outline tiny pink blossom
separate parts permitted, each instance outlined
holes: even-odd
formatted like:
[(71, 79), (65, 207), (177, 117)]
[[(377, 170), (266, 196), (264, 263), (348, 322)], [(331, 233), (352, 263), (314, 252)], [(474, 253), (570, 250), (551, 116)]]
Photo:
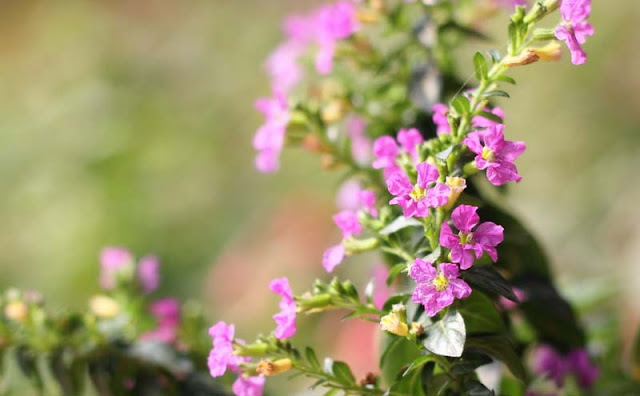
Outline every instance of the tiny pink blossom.
[(232, 386), (232, 390), (236, 396), (262, 396), (265, 382), (265, 377), (260, 376), (244, 377), (243, 375), (239, 374)]
[(453, 211), (451, 216), (454, 226), (459, 230), (459, 234), (454, 234), (448, 223), (443, 223), (440, 235), (440, 244), (445, 247), (451, 249), (451, 260), (455, 263), (459, 263), (462, 270), (466, 270), (472, 266), (474, 261), (474, 254), (476, 259), (480, 259), (485, 251), (494, 262), (497, 260), (497, 253), (496, 246), (503, 241), (503, 232), (504, 228), (492, 222), (486, 222), (478, 224), (480, 219), (477, 213), (478, 207), (467, 205), (460, 205)]
[(557, 39), (565, 41), (571, 53), (571, 60), (574, 65), (580, 65), (586, 63), (587, 57), (581, 45), (586, 42), (586, 37), (594, 35), (594, 30), (591, 24), (586, 21), (591, 12), (591, 0), (562, 0), (560, 11), (564, 22), (556, 27), (555, 35)]
[(395, 166), (395, 160), (399, 153), (399, 149), (395, 140), (389, 136), (382, 136), (375, 140), (373, 144), (373, 152), (375, 159), (372, 165), (374, 169), (384, 169), (390, 167)]
[(338, 190), (336, 197), (336, 204), (339, 209), (344, 210), (348, 210), (355, 211), (359, 209), (361, 205), (360, 193), (362, 189), (361, 183), (356, 179), (349, 179), (342, 184)]
[(209, 329), (209, 333), (213, 340), (213, 348), (210, 353), (208, 359), (208, 366), (212, 377), (217, 377), (222, 376), (230, 365), (232, 366), (237, 362), (236, 358), (233, 354), (233, 341), (235, 329), (234, 325), (228, 325), (224, 322), (220, 321)]
[(463, 279), (458, 279), (459, 275), (459, 270), (457, 265), (450, 263), (441, 263), (436, 271), (431, 262), (417, 258), (414, 262), (410, 269), (410, 276), (417, 284), (412, 296), (412, 300), (423, 305), (428, 316), (433, 317), (444, 308), (452, 304), (456, 298), (461, 299), (468, 298), (472, 291), (469, 285)]
[(422, 136), (418, 130), (414, 128), (406, 130), (407, 129), (401, 129), (398, 133), (397, 139), (404, 151), (405, 151), (411, 155), (414, 161), (418, 161), (418, 152), (417, 148), (424, 140)]
[(270, 54), (265, 63), (265, 68), (271, 79), (271, 87), (273, 91), (285, 93), (289, 92), (301, 79), (303, 75), (302, 69), (297, 59), (304, 53), (305, 47), (304, 45), (293, 40), (287, 40), (281, 44)]
[(429, 208), (433, 208), (445, 205), (448, 201), (450, 189), (447, 185), (438, 181), (439, 177), (439, 173), (435, 165), (424, 162), (416, 165), (417, 175), (417, 183), (415, 186), (404, 172), (394, 172), (385, 179), (389, 193), (395, 197), (389, 203), (393, 205), (399, 205), (403, 210), (404, 217), (427, 217), (429, 214)]
[(335, 267), (341, 264), (345, 256), (345, 251), (344, 246), (340, 243), (329, 248), (323, 253), (322, 264), (326, 271), (330, 273), (335, 269)]
[[(478, 115), (473, 117), (472, 122), (472, 127), (475, 129), (485, 129), (492, 126), (499, 125), (499, 123), (497, 123), (480, 115)], [(494, 114), (504, 120), (504, 111), (500, 107), (496, 107), (492, 109), (486, 108), (484, 110), (489, 113)]]
[(376, 196), (374, 192), (370, 190), (361, 190), (358, 194), (359, 199), (361, 204), (365, 211), (369, 213), (374, 218), (378, 216), (378, 211), (376, 207)]
[(365, 135), (366, 121), (361, 117), (355, 116), (350, 118), (346, 125), (346, 133), (351, 139), (351, 144), (352, 154), (356, 162), (362, 165), (367, 164), (371, 161), (372, 141)]
[(333, 216), (334, 223), (341, 229), (344, 238), (349, 238), (362, 232), (362, 226), (359, 221), (357, 214), (351, 211), (344, 210)]
[(283, 146), (286, 132), (286, 128), (290, 118), (286, 98), (280, 93), (275, 91), (273, 98), (262, 98), (257, 100), (255, 104), (256, 108), (265, 116), (265, 122), (257, 131), (253, 140), (253, 146), (258, 152), (256, 159), (256, 166), (259, 171), (266, 173), (276, 171), (279, 166), (279, 156)]
[(296, 304), (293, 297), (292, 291), (287, 277), (273, 279), (269, 285), (270, 290), (282, 297), (280, 304), (280, 312), (274, 315), (273, 317), (277, 325), (275, 332), (275, 337), (279, 339), (285, 339), (293, 336), (296, 332)]
[(315, 27), (316, 31), (315, 40), (317, 42), (319, 49), (317, 53), (315, 62), (318, 73), (324, 75), (331, 73), (333, 66), (333, 59), (335, 51), (336, 42), (340, 40), (348, 37), (356, 31), (358, 27), (355, 6), (350, 1), (339, 1), (335, 3), (323, 6), (316, 11), (315, 16)]
[(152, 255), (148, 255), (139, 260), (137, 270), (137, 274), (138, 280), (142, 289), (144, 293), (149, 293), (153, 291), (158, 288), (159, 282), (159, 263), (157, 257)]
[(589, 389), (596, 380), (599, 374), (599, 368), (590, 361), (587, 350), (583, 348), (578, 348), (571, 351), (566, 355), (563, 355), (549, 345), (541, 345), (534, 351), (533, 360), (533, 371), (536, 375), (545, 376), (554, 381), (559, 386), (563, 386), (565, 380), (569, 375), (573, 375), (582, 389)]
[(116, 284), (116, 278), (119, 272), (130, 266), (134, 266), (134, 260), (132, 254), (127, 249), (119, 247), (106, 247), (101, 251), (100, 258), (101, 269), (100, 280), (100, 284), (103, 289), (108, 290), (115, 288)]
[(470, 133), (463, 142), (470, 150), (476, 154), (475, 163), (478, 169), (482, 170), (486, 170), (487, 178), (493, 185), (499, 186), (511, 181), (519, 182), (521, 178), (517, 171), (514, 161), (525, 151), (526, 147), (525, 143), (520, 141), (515, 142), (505, 140), (503, 133), (504, 126), (499, 124), (493, 124), (483, 130)]
[(432, 108), (433, 115), (432, 117), (433, 121), (437, 128), (436, 131), (437, 135), (446, 134), (450, 134), (451, 130), (447, 116), (449, 109), (445, 104), (438, 103), (440, 104), (435, 104)]
[(155, 329), (142, 334), (140, 339), (147, 340), (154, 340), (165, 343), (171, 343), (175, 341), (177, 337), (180, 320), (180, 305), (177, 299), (171, 298), (166, 298), (158, 300), (151, 304), (150, 309), (152, 315), (156, 318), (157, 326)]

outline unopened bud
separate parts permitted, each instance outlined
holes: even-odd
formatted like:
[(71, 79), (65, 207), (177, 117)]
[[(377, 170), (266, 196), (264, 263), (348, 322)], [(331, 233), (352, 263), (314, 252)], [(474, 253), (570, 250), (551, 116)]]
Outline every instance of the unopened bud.
[(514, 56), (508, 56), (503, 59), (503, 64), (508, 67), (521, 66), (531, 64), (537, 62), (540, 58), (536, 52), (530, 48), (526, 48), (520, 55)]
[(27, 318), (28, 314), (28, 306), (22, 301), (16, 300), (8, 303), (5, 308), (4, 312), (6, 317), (12, 320), (19, 322), (25, 322)]
[(452, 208), (459, 198), (462, 192), (466, 187), (466, 180), (462, 178), (458, 177), (446, 177), (446, 185), (450, 188), (450, 192), (448, 200), (446, 206), (445, 204), (445, 209), (448, 210)]
[(233, 348), (233, 354), (237, 356), (245, 356), (260, 357), (264, 356), (268, 353), (269, 349), (269, 345), (265, 343), (261, 342), (257, 342), (257, 343), (245, 345), (244, 344), (234, 343)]
[(99, 295), (92, 297), (89, 303), (91, 311), (99, 318), (112, 318), (116, 316), (120, 313), (120, 306), (117, 301), (110, 297), (102, 295)]
[(348, 103), (346, 101), (339, 99), (333, 99), (322, 108), (321, 113), (321, 117), (324, 122), (328, 124), (335, 123), (339, 121), (345, 116), (349, 109)]
[(318, 135), (308, 134), (302, 139), (301, 146), (305, 149), (311, 152), (316, 153), (329, 153), (329, 149)]
[(349, 255), (371, 251), (379, 246), (379, 242), (377, 238), (358, 239), (352, 238), (348, 238), (343, 241), (346, 255)]
[(531, 49), (536, 52), (540, 60), (545, 61), (556, 61), (561, 59), (562, 53), (562, 47), (558, 41), (555, 40), (550, 42), (543, 47), (533, 48)]
[(275, 375), (280, 374), (289, 370), (292, 368), (292, 363), (290, 359), (286, 358), (284, 359), (280, 359), (275, 361), (271, 361), (265, 360), (260, 361), (256, 369), (257, 373), (263, 376), (271, 376)]
[(407, 336), (409, 333), (409, 331), (407, 323), (403, 322), (398, 314), (398, 313), (392, 311), (387, 315), (382, 317), (380, 323), (382, 330), (400, 336)]

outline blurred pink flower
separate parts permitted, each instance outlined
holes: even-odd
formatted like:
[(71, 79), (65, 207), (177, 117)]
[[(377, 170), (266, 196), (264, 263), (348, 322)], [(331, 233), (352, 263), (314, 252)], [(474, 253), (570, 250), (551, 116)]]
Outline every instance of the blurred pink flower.
[(293, 336), (296, 332), (296, 304), (293, 298), (292, 291), (287, 278), (283, 277), (272, 280), (269, 285), (270, 290), (282, 297), (280, 304), (280, 312), (274, 315), (273, 317), (277, 325), (275, 332), (275, 337), (279, 339), (285, 339)]
[(256, 101), (255, 106), (265, 117), (265, 122), (257, 131), (253, 140), (253, 146), (258, 152), (255, 163), (258, 170), (265, 173), (274, 172), (279, 168), (279, 158), (284, 142), (286, 132), (286, 128), (290, 118), (286, 98), (282, 93), (275, 91), (272, 98), (261, 98)]
[(591, 0), (562, 0), (560, 10), (563, 20), (562, 24), (556, 27), (555, 35), (557, 39), (565, 41), (571, 53), (571, 60), (574, 65), (580, 65), (586, 63), (587, 57), (581, 45), (586, 42), (586, 37), (594, 35), (594, 29), (591, 24), (586, 21), (591, 12)]
[(173, 298), (166, 298), (158, 300), (151, 304), (150, 309), (152, 315), (156, 318), (157, 326), (155, 329), (142, 334), (140, 339), (147, 340), (154, 340), (165, 343), (171, 343), (175, 341), (177, 337), (180, 320), (180, 304), (178, 300)]
[(152, 255), (148, 255), (139, 260), (137, 271), (137, 275), (140, 285), (142, 289), (145, 293), (149, 293), (155, 290), (159, 285), (159, 263), (157, 257)]
[(423, 305), (428, 316), (433, 317), (444, 308), (452, 304), (456, 298), (463, 299), (468, 297), (472, 291), (468, 284), (463, 279), (458, 279), (459, 275), (459, 270), (457, 264), (447, 263), (441, 263), (436, 271), (431, 262), (417, 258), (414, 262), (410, 269), (410, 276), (417, 284), (412, 296), (412, 300)]

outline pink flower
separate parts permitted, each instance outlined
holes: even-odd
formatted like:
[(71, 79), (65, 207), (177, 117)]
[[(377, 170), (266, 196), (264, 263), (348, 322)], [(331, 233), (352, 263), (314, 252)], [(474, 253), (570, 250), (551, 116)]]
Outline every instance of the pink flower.
[(106, 247), (101, 251), (100, 258), (101, 269), (100, 280), (100, 284), (103, 289), (108, 290), (115, 288), (116, 284), (116, 279), (119, 273), (129, 267), (132, 268), (134, 264), (134, 260), (132, 254), (127, 249), (118, 247)]
[(433, 106), (432, 109), (433, 114), (432, 118), (435, 125), (436, 125), (437, 129), (436, 131), (437, 135), (445, 134), (449, 134), (451, 131), (447, 116), (449, 109), (446, 105), (440, 103)]
[(374, 192), (370, 190), (361, 190), (358, 195), (361, 204), (365, 211), (369, 213), (374, 218), (378, 216), (378, 211), (376, 207), (376, 196)]
[(282, 297), (280, 304), (280, 312), (274, 315), (273, 317), (277, 325), (275, 332), (275, 337), (279, 339), (285, 339), (293, 336), (296, 332), (296, 304), (293, 297), (292, 291), (287, 277), (273, 279), (269, 285), (270, 290)]
[(497, 260), (497, 255), (496, 246), (503, 241), (503, 232), (504, 228), (492, 222), (485, 222), (478, 225), (479, 221), (479, 217), (476, 212), (478, 208), (474, 206), (464, 205), (459, 205), (452, 213), (451, 217), (454, 225), (459, 230), (459, 234), (454, 234), (448, 223), (443, 223), (440, 235), (440, 244), (445, 247), (451, 249), (451, 260), (455, 263), (459, 263), (462, 270), (466, 270), (472, 266), (474, 261), (474, 254), (478, 260), (485, 251), (494, 262)]
[(334, 270), (335, 267), (341, 264), (345, 256), (345, 250), (344, 246), (340, 243), (329, 248), (323, 253), (322, 264), (326, 271), (330, 273)]
[(417, 148), (424, 140), (422, 136), (418, 130), (414, 128), (406, 130), (407, 129), (401, 129), (398, 133), (397, 139), (404, 151), (405, 151), (411, 155), (414, 161), (418, 161), (418, 152)]
[(220, 321), (209, 329), (209, 333), (213, 340), (213, 347), (208, 358), (208, 366), (212, 377), (218, 377), (223, 375), (229, 366), (234, 367), (237, 365), (238, 361), (237, 357), (233, 355), (233, 341), (235, 329), (234, 325), (228, 325), (224, 322)]
[(503, 130), (505, 126), (498, 124), (493, 124), (483, 130), (470, 133), (463, 142), (472, 152), (476, 153), (475, 163), (479, 170), (486, 170), (488, 180), (494, 185), (499, 186), (511, 181), (519, 182), (521, 178), (514, 163), (515, 159), (525, 151), (526, 147), (525, 143), (520, 141), (516, 142), (508, 141), (504, 140)]
[(333, 4), (326, 5), (318, 9), (315, 14), (315, 25), (316, 31), (315, 40), (318, 45), (319, 49), (317, 53), (315, 62), (318, 73), (322, 75), (328, 74), (332, 71), (336, 42), (340, 40), (348, 37), (356, 31), (357, 27), (356, 10), (354, 5), (348, 1), (339, 1)]
[(287, 126), (290, 117), (285, 97), (280, 93), (276, 91), (273, 98), (262, 98), (257, 100), (255, 104), (257, 110), (263, 113), (265, 117), (265, 123), (259, 128), (254, 137), (253, 142), (253, 146), (258, 152), (256, 159), (256, 166), (259, 171), (266, 173), (276, 171), (279, 166), (279, 156), (283, 146)]
[(342, 184), (338, 190), (336, 197), (336, 204), (339, 209), (344, 210), (350, 210), (354, 211), (359, 209), (361, 205), (360, 193), (362, 189), (361, 183), (356, 179), (349, 179)]
[(304, 45), (293, 40), (287, 40), (281, 44), (270, 54), (265, 63), (265, 68), (271, 79), (271, 87), (274, 92), (288, 93), (301, 79), (304, 74), (301, 67), (298, 63), (298, 58), (303, 54), (305, 49)]
[(177, 337), (180, 320), (180, 305), (177, 299), (171, 298), (166, 298), (158, 300), (151, 304), (150, 309), (152, 315), (156, 318), (157, 326), (155, 329), (142, 334), (140, 339), (147, 340), (154, 340), (165, 343), (171, 343), (175, 341)]
[(459, 271), (457, 265), (450, 263), (441, 263), (437, 272), (431, 262), (417, 258), (414, 262), (410, 269), (410, 276), (417, 284), (412, 296), (412, 300), (423, 305), (428, 316), (433, 317), (444, 308), (452, 304), (456, 298), (463, 299), (468, 297), (472, 291), (469, 285), (463, 279), (458, 279), (459, 275)]
[(383, 264), (376, 264), (373, 269), (373, 286), (374, 284), (373, 299), (374, 304), (377, 308), (381, 309), (386, 301), (393, 293), (393, 288), (387, 285), (386, 280), (389, 274), (389, 269)]
[(573, 375), (582, 389), (589, 389), (596, 380), (599, 375), (599, 369), (590, 361), (588, 353), (585, 348), (578, 348), (571, 351), (566, 355), (562, 355), (552, 347), (547, 345), (540, 345), (535, 351), (533, 357), (533, 372), (537, 375), (546, 376), (555, 382), (557, 386), (562, 386), (567, 376)]
[(450, 190), (446, 184), (438, 182), (439, 173), (435, 165), (424, 162), (416, 165), (417, 175), (417, 184), (414, 186), (406, 174), (400, 171), (394, 172), (386, 178), (386, 182), (389, 192), (395, 197), (388, 203), (399, 205), (403, 210), (404, 217), (427, 217), (429, 214), (429, 207), (433, 208), (445, 205), (448, 201)]
[(265, 381), (265, 377), (259, 376), (247, 377), (246, 379), (243, 375), (239, 375), (235, 381), (232, 386), (233, 393), (237, 396), (262, 396)]
[(340, 212), (333, 217), (334, 222), (342, 232), (344, 238), (349, 238), (362, 232), (362, 227), (358, 219), (357, 214), (351, 211), (344, 210)]
[(357, 163), (363, 165), (369, 163), (371, 155), (372, 143), (365, 133), (366, 125), (364, 118), (355, 116), (349, 119), (346, 126), (346, 133), (351, 139), (351, 148), (354, 159)]
[(580, 65), (586, 63), (587, 57), (581, 45), (586, 42), (586, 37), (594, 35), (594, 29), (586, 20), (589, 16), (591, 12), (591, 0), (562, 0), (560, 11), (564, 22), (556, 27), (555, 35), (557, 39), (565, 41), (571, 53), (571, 60), (574, 65)]
[(389, 136), (383, 136), (376, 139), (373, 144), (373, 152), (375, 159), (372, 165), (374, 169), (384, 169), (390, 167), (395, 166), (395, 160), (399, 153), (399, 149), (395, 140)]
[(158, 288), (159, 282), (159, 263), (157, 257), (149, 255), (144, 257), (139, 261), (137, 269), (137, 275), (140, 285), (142, 289), (145, 293), (149, 293), (153, 291)]
[[(472, 122), (472, 127), (476, 129), (481, 128), (488, 128), (492, 126), (501, 125), (480, 115), (477, 116), (473, 117)], [(491, 113), (503, 119), (504, 119), (504, 111), (500, 107), (496, 107), (492, 109), (486, 108), (484, 109), (486, 112)]]

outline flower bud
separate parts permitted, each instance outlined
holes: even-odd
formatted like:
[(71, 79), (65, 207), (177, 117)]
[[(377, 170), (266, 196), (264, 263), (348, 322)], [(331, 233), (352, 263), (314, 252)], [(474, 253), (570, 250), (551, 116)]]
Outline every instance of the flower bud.
[(348, 111), (349, 107), (348, 103), (343, 100), (339, 99), (333, 99), (324, 106), (321, 111), (321, 117), (324, 122), (328, 124), (336, 123), (342, 119)]
[(541, 61), (556, 61), (560, 59), (562, 55), (562, 49), (560, 43), (555, 40), (548, 43), (548, 44), (543, 47), (531, 48), (531, 50), (535, 51)]
[(15, 300), (8, 303), (5, 308), (4, 312), (6, 317), (10, 319), (21, 323), (26, 321), (28, 314), (28, 307), (24, 302), (19, 300)]
[(537, 53), (531, 48), (527, 48), (520, 54), (516, 56), (508, 56), (503, 59), (503, 64), (508, 67), (522, 66), (537, 62), (540, 59)]
[(311, 152), (316, 153), (327, 153), (331, 150), (325, 145), (320, 137), (316, 135), (308, 134), (302, 139), (301, 146), (305, 149)]
[(352, 238), (348, 238), (343, 241), (344, 247), (347, 255), (350, 255), (364, 252), (372, 250), (379, 246), (379, 242), (377, 238), (359, 239)]
[(257, 342), (257, 343), (245, 345), (245, 344), (234, 343), (233, 348), (233, 354), (237, 356), (245, 356), (260, 357), (264, 356), (268, 353), (269, 349), (269, 344), (261, 342)]
[(407, 336), (409, 332), (406, 315), (406, 307), (402, 304), (396, 304), (392, 306), (392, 311), (387, 315), (381, 318), (380, 322), (382, 330), (401, 336)]
[(364, 24), (372, 24), (378, 22), (380, 18), (380, 13), (374, 10), (361, 10), (357, 12), (356, 17), (358, 21)]
[(265, 360), (260, 361), (256, 369), (257, 373), (264, 376), (271, 376), (275, 375), (280, 374), (289, 370), (292, 368), (292, 361), (287, 358), (281, 359), (275, 361), (271, 361)]
[(446, 184), (450, 189), (450, 193), (446, 206), (445, 204), (445, 209), (448, 210), (452, 208), (459, 198), (459, 197), (462, 192), (466, 187), (466, 180), (462, 178), (458, 177), (446, 177)]
[(89, 302), (91, 311), (98, 317), (105, 319), (112, 318), (116, 316), (120, 313), (121, 309), (119, 303), (112, 298), (107, 296), (101, 295), (93, 296)]
[(324, 310), (332, 307), (332, 296), (328, 294), (320, 294), (313, 296), (296, 298), (297, 310), (299, 312), (316, 312)]

